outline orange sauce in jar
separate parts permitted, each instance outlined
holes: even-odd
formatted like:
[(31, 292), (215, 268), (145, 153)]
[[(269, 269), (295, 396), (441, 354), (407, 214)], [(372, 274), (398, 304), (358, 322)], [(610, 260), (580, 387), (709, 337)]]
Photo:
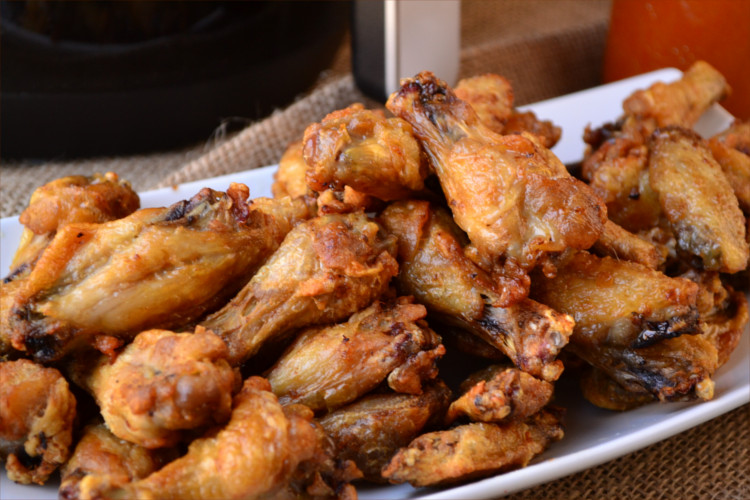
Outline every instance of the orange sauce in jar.
[(608, 82), (665, 67), (675, 67), (684, 71), (696, 60), (706, 60), (724, 75), (732, 89), (732, 95), (721, 104), (738, 118), (750, 119), (750, 0), (612, 0), (612, 10), (604, 64), (604, 80)]

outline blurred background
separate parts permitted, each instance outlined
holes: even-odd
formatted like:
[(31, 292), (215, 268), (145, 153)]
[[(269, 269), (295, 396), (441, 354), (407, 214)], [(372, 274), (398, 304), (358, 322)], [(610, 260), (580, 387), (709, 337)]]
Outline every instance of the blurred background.
[[(282, 108), (331, 77), (351, 72), (353, 56), (357, 73), (377, 74), (384, 62), (372, 56), (372, 45), (383, 44), (382, 11), (397, 5), (416, 6), (400, 20), (398, 40), (417, 60), (434, 61), (436, 57), (455, 59), (461, 75), (493, 71), (515, 80), (518, 104), (593, 86), (665, 66), (685, 68), (696, 59), (707, 59), (728, 77), (736, 92), (725, 105), (739, 117), (750, 117), (750, 44), (750, 0), (449, 0), (436, 4), (456, 3), (455, 20), (430, 14), (437, 9), (425, 0), (348, 2), (344, 1), (301, 2), (175, 1), (89, 1), (3, 0), (0, 4), (1, 34), (0, 153), (4, 159), (82, 157), (143, 153), (184, 147), (209, 138), (216, 130), (229, 133)], [(455, 52), (447, 51), (435, 41), (414, 42), (407, 34), (421, 33), (419, 23), (440, 26), (444, 33), (460, 29)], [(355, 82), (370, 96), (377, 97), (361, 75)], [(370, 17), (356, 18), (357, 9)]]

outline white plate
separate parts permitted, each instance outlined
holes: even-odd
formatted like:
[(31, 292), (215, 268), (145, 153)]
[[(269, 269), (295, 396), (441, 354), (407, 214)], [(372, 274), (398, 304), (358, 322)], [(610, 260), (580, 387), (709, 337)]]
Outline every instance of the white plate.
[[(715, 374), (715, 396), (712, 401), (662, 404), (656, 403), (624, 413), (610, 412), (596, 408), (582, 399), (574, 389), (558, 387), (559, 402), (568, 409), (565, 437), (526, 468), (449, 489), (414, 489), (407, 485), (380, 487), (360, 487), (359, 492), (361, 499), (427, 498), (432, 499), (479, 499), (492, 498), (534, 486), (603, 463), (671, 436), (729, 411), (750, 401), (750, 333), (746, 330), (737, 349), (728, 363)], [(673, 81), (682, 74), (676, 69), (666, 69), (528, 106), (541, 118), (551, 120), (563, 129), (562, 141), (552, 150), (567, 164), (580, 161), (584, 145), (580, 137), (587, 123), (596, 126), (615, 119), (621, 114), (621, 103), (633, 90), (646, 87), (655, 81)], [(274, 166), (253, 170), (143, 193), (141, 197), (143, 206), (162, 206), (190, 197), (203, 187), (225, 190), (229, 182), (240, 182), (249, 185), (252, 197), (269, 196)], [(8, 481), (3, 468), (0, 478), (0, 499), (57, 499), (56, 485), (41, 486), (21, 486)], [(0, 271), (6, 275), (21, 232), (17, 217), (0, 220)], [(701, 135), (711, 135), (727, 127), (733, 118), (722, 107), (714, 106), (702, 118), (695, 128)]]

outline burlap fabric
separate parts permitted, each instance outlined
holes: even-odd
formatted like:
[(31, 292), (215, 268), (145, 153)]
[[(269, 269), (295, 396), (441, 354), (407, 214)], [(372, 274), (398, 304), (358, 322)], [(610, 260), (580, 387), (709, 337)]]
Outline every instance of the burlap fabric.
[[(462, 8), (462, 41), (461, 76), (490, 72), (501, 73), (513, 82), (517, 104), (524, 104), (599, 85), (609, 5), (607, 0), (530, 0), (464, 1)], [(20, 214), (34, 187), (64, 175), (114, 171), (130, 181), (138, 191), (230, 173), (276, 163), (289, 142), (298, 139), (308, 123), (319, 120), (327, 113), (359, 100), (375, 107), (355, 88), (349, 65), (349, 46), (344, 43), (330, 69), (324, 73), (315, 87), (288, 107), (234, 134), (226, 134), (222, 126), (202, 143), (177, 151), (126, 157), (44, 162), (26, 161), (6, 162), (0, 166), (0, 216)], [(649, 447), (600, 466), (506, 497), (511, 499), (626, 498), (662, 499), (683, 498), (750, 498), (750, 406), (746, 405), (725, 415)]]

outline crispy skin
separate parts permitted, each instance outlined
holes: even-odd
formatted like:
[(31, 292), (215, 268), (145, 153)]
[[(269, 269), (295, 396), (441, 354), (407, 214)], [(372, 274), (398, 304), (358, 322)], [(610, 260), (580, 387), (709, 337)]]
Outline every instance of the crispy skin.
[(415, 439), (408, 447), (400, 450), (381, 473), (393, 483), (409, 482), (415, 487), (444, 485), (462, 482), (526, 466), (532, 458), (545, 450), (550, 443), (563, 437), (560, 411), (543, 410), (528, 419), (501, 424), (473, 423), (459, 426), (451, 429), (424, 434)]
[(68, 176), (50, 182), (36, 189), (32, 195), (29, 204), (19, 217), (19, 222), (25, 226), (19, 246), (11, 264), (8, 280), (29, 272), (58, 230), (66, 225), (76, 223), (100, 223), (118, 219), (129, 215), (140, 207), (140, 200), (127, 181), (120, 180), (116, 174), (109, 172), (88, 177), (80, 176)]
[(639, 264), (605, 257), (601, 258), (580, 251), (564, 256), (558, 264), (558, 275), (553, 278), (535, 274), (531, 296), (555, 309), (572, 315), (576, 321), (568, 349), (603, 371), (627, 389), (636, 392), (650, 392), (661, 400), (670, 400), (694, 393), (704, 399), (711, 399), (713, 392), (711, 377), (717, 366), (717, 350), (707, 339), (700, 335), (699, 314), (697, 303), (699, 287), (689, 280), (669, 277)]
[(727, 362), (731, 354), (737, 346), (748, 321), (748, 303), (745, 293), (735, 291), (732, 287), (722, 282), (719, 272), (703, 272), (692, 269), (680, 276), (699, 284), (698, 307), (701, 317), (701, 327), (703, 335), (715, 346), (718, 352), (718, 365), (720, 366)]
[(483, 266), (488, 267), (506, 258), (522, 270), (530, 270), (548, 254), (560, 252), (567, 248), (588, 248), (597, 240), (606, 220), (606, 209), (603, 202), (586, 185), (571, 177), (563, 164), (531, 134), (499, 136), (483, 125), (470, 105), (456, 97), (453, 91), (429, 72), (422, 72), (414, 78), (403, 80), (401, 89), (389, 98), (387, 106), (392, 112), (408, 121), (425, 149), (437, 174), (456, 222), (467, 234)]
[(666, 262), (667, 254), (665, 249), (656, 245), (644, 238), (628, 231), (608, 219), (600, 239), (594, 244), (593, 249), (597, 254), (639, 263), (651, 269), (657, 269)]
[(658, 129), (651, 137), (648, 167), (651, 187), (657, 194), (664, 214), (676, 236), (678, 247), (701, 258), (705, 269), (731, 273), (741, 271), (747, 267), (750, 249), (745, 239), (745, 221), (731, 186), (703, 140), (694, 132), (676, 127)]
[(228, 349), (222, 340), (210, 331), (197, 327), (195, 333), (175, 333), (163, 330), (151, 330), (140, 333), (112, 362), (104, 355), (92, 367), (71, 375), (95, 397), (108, 428), (118, 437), (147, 448), (157, 448), (175, 445), (186, 437), (189, 430), (223, 423), (229, 418), (233, 394), (241, 384), (240, 375), (228, 364)]
[(346, 406), (340, 408), (322, 417), (320, 423), (336, 444), (337, 456), (354, 461), (367, 480), (375, 482), (386, 482), (380, 472), (398, 449), (406, 446), (425, 428), (441, 420), (450, 401), (451, 391), (441, 380), (436, 381), (425, 385), (423, 393), (417, 395), (390, 393), (371, 393)]
[(91, 423), (84, 428), (69, 461), (61, 469), (61, 483), (58, 496), (62, 500), (78, 500), (100, 498), (102, 492), (143, 478), (159, 469), (176, 455), (175, 450), (170, 449), (150, 450), (118, 438), (110, 432), (103, 423)]
[(43, 367), (25, 359), (0, 362), (0, 458), (6, 460), (6, 468), (9, 479), (22, 484), (44, 484), (53, 472), (68, 459), (72, 442), (73, 427), (76, 415), (76, 399), (70, 391), (67, 382), (56, 369)]
[(258, 377), (251, 377), (245, 382), (241, 391), (234, 399), (232, 415), (227, 425), (192, 442), (186, 455), (170, 463), (144, 479), (126, 485), (110, 492), (113, 496), (144, 499), (165, 498), (195, 499), (218, 498), (282, 498), (313, 493), (323, 496), (335, 496), (335, 489), (345, 485), (333, 484), (326, 488), (326, 480), (331, 480), (330, 474), (335, 473), (329, 453), (331, 446), (312, 419), (312, 412), (301, 407), (284, 409), (270, 391), (269, 383)]
[(474, 422), (502, 422), (508, 420), (522, 420), (536, 413), (548, 404), (553, 394), (553, 385), (549, 382), (537, 379), (531, 375), (516, 368), (510, 368), (500, 365), (492, 365), (471, 376), (462, 385), (463, 394), (451, 404), (446, 416), (446, 422), (450, 424), (460, 417), (465, 417)]
[(709, 106), (729, 95), (731, 91), (724, 76), (709, 64), (704, 61), (696, 61), (683, 75), (680, 80), (670, 83), (657, 82), (647, 89), (636, 91), (623, 102), (623, 108), (626, 114), (635, 117), (641, 121), (648, 120), (654, 120), (657, 127), (664, 127), (670, 125), (676, 125), (689, 128), (693, 126)]
[(645, 392), (638, 392), (628, 391), (604, 372), (604, 371), (592, 366), (580, 377), (580, 385), (583, 396), (591, 403), (601, 408), (617, 411), (625, 411), (636, 408), (657, 400), (652, 394)]
[(289, 145), (282, 156), (279, 162), (278, 168), (274, 175), (274, 182), (271, 187), (272, 194), (276, 198), (282, 198), (288, 196), (294, 198), (312, 194), (311, 190), (307, 187), (306, 176), (308, 166), (303, 156), (302, 141), (296, 141)]
[(503, 302), (504, 283), (495, 281), (464, 254), (462, 246), (465, 237), (455, 225), (447, 211), (433, 207), (423, 200), (392, 203), (381, 216), (384, 226), (398, 238), (400, 269), (396, 282), (401, 293), (415, 296), (440, 323), (446, 323), (471, 332), (504, 353), (521, 369), (546, 380), (556, 380), (562, 371), (562, 363), (556, 360), (557, 355), (566, 344), (573, 330), (573, 319), (531, 299), (524, 299), (513, 305), (504, 308), (497, 305)]
[(422, 320), (427, 315), (424, 306), (412, 303), (412, 299), (404, 297), (391, 302), (377, 301), (365, 309), (352, 315), (347, 322), (304, 330), (270, 370), (267, 376), (273, 390), (282, 404), (301, 403), (315, 410), (330, 410), (351, 402), (373, 389), (386, 379), (394, 391), (420, 395), (424, 381), (435, 378), (438, 373), (436, 363), (445, 352), (440, 339)]
[(302, 200), (256, 200), (247, 204), (248, 189), (244, 185), (232, 184), (226, 194), (204, 189), (189, 201), (181, 202), (168, 208), (142, 209), (125, 218), (101, 224), (69, 224), (59, 231), (14, 299), (7, 327), (14, 348), (42, 361), (56, 360), (69, 351), (89, 344), (94, 335), (103, 334), (126, 340), (149, 328), (175, 329), (191, 323), (206, 313), (217, 309), (242, 287), (277, 247), (295, 222), (309, 215), (309, 209)]
[(744, 121), (736, 120), (727, 130), (709, 139), (709, 146), (714, 157), (718, 162), (732, 187), (740, 205), (745, 214), (750, 214), (750, 120)]
[(558, 142), (561, 135), (561, 129), (549, 121), (537, 119), (533, 112), (520, 112), (514, 108), (514, 96), (510, 82), (503, 77), (495, 74), (486, 74), (460, 80), (454, 90), (457, 97), (463, 101), (469, 103), (476, 112), (483, 124), (496, 133), (504, 135), (525, 131), (533, 134), (539, 138), (546, 148), (551, 148)]
[(397, 273), (394, 238), (385, 236), (378, 225), (362, 213), (345, 215), (331, 215), (315, 218), (300, 224), (289, 233), (278, 250), (229, 304), (206, 319), (202, 325), (220, 335), (229, 347), (231, 364), (237, 365), (252, 357), (263, 344), (271, 340), (278, 341), (293, 330), (317, 324), (331, 323), (342, 320), (369, 304), (386, 290), (390, 279)]
[(400, 118), (386, 118), (383, 112), (366, 109), (358, 103), (329, 114), (319, 123), (310, 124), (304, 133), (304, 158), (310, 167), (307, 171), (307, 183), (314, 191), (321, 192), (326, 189), (343, 190), (344, 186), (349, 186), (357, 191), (385, 201), (407, 198), (424, 190), (424, 180), (429, 172), (422, 162), (420, 148), (412, 133), (411, 126)]

